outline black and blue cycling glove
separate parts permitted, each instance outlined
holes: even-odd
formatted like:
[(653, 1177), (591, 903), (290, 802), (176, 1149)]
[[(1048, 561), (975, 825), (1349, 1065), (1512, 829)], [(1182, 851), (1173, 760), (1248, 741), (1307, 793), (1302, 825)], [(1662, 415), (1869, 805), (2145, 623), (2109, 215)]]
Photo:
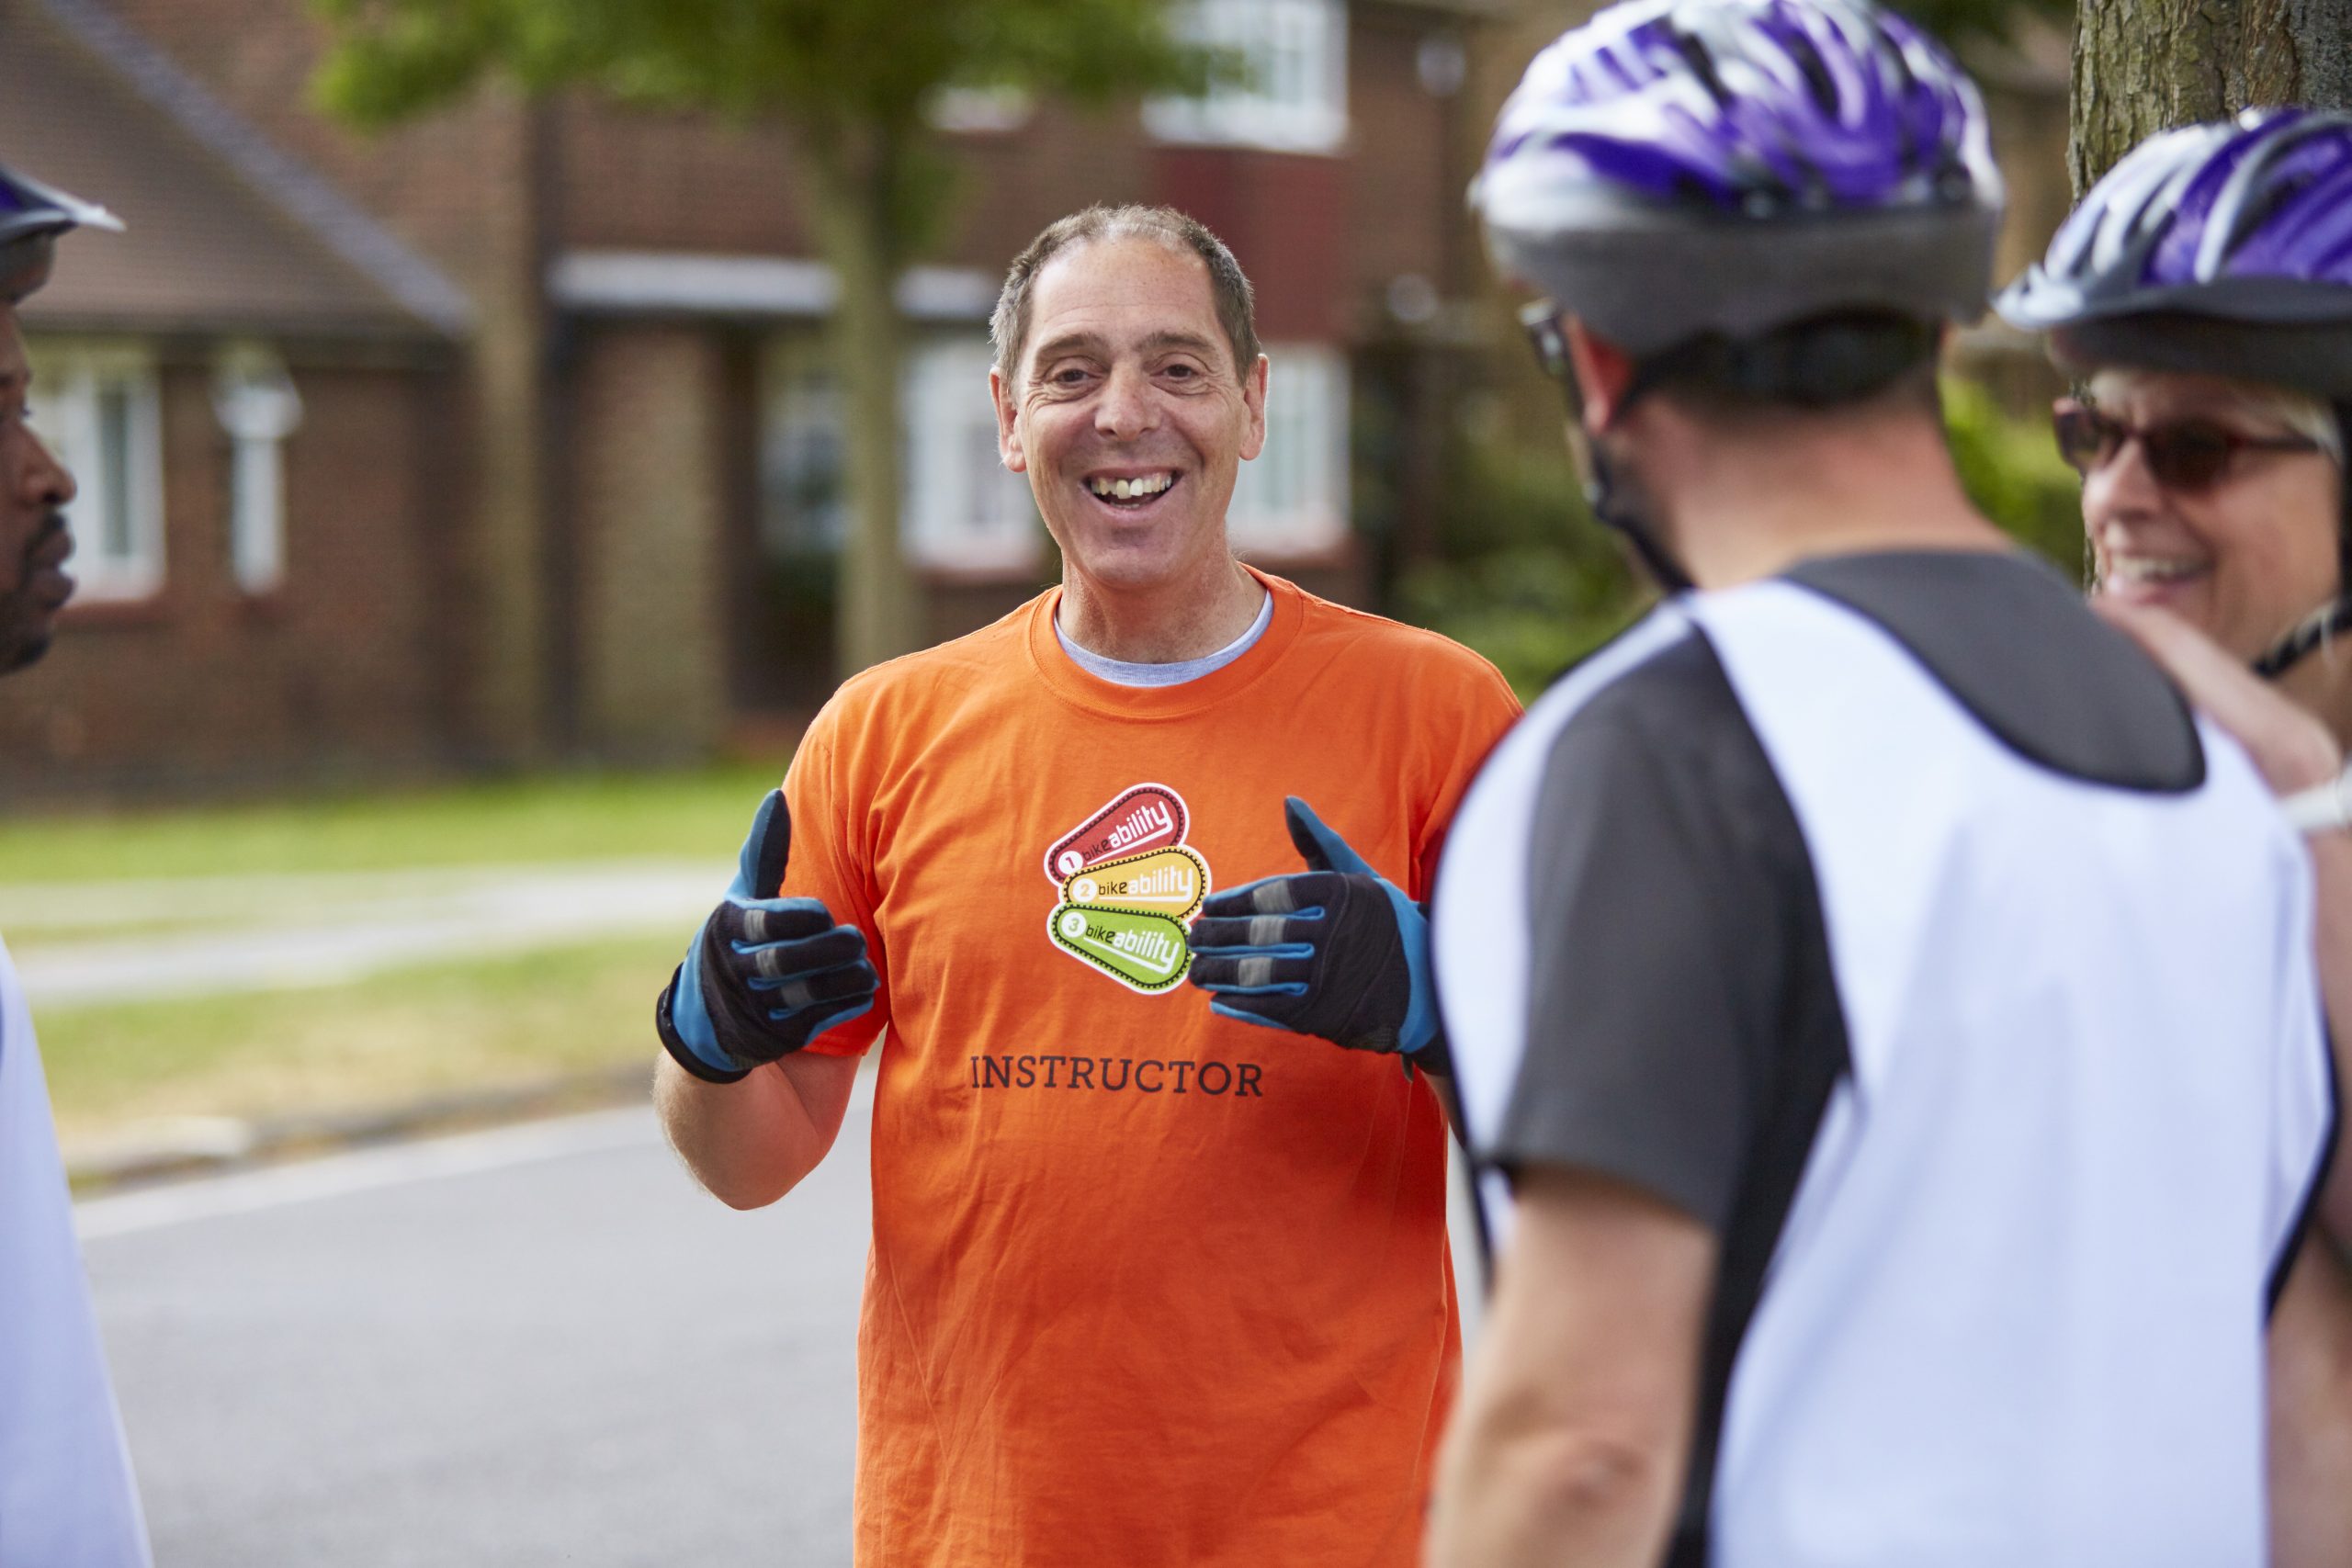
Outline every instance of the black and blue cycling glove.
[(862, 931), (836, 921), (821, 900), (756, 897), (757, 890), (780, 888), (789, 852), (790, 818), (781, 789), (763, 801), (741, 852), (738, 874), (658, 1000), (656, 1021), (662, 1042), (683, 1068), (707, 1082), (732, 1083), (762, 1065), (801, 1049), (823, 1031), (869, 1011), (879, 986)]
[(1315, 1035), (1348, 1048), (1404, 1055), (1434, 1071), (1443, 1068), (1424, 912), (1401, 889), (1379, 875), (1298, 797), (1285, 798), (1285, 826), (1309, 872), (1257, 880), (1211, 896), (1191, 931), (1191, 983), (1213, 994), (1212, 1011), (1250, 1023)]

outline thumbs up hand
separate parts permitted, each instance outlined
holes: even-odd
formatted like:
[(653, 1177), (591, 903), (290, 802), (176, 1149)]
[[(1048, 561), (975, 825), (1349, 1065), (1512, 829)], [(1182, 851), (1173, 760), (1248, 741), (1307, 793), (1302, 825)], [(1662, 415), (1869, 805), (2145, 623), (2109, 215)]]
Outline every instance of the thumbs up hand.
[(1316, 1035), (1351, 1049), (1412, 1055), (1433, 1043), (1439, 1031), (1430, 973), (1427, 923), (1419, 906), (1374, 869), (1295, 795), (1285, 800), (1285, 826), (1309, 872), (1261, 879), (1213, 895), (1192, 929), (1190, 982), (1213, 994), (1212, 1011), (1247, 1022)]
[(782, 887), (792, 832), (783, 791), (775, 789), (762, 803), (741, 850), (737, 874), (657, 1001), (656, 1027), (665, 1047), (686, 1071), (709, 1082), (728, 1083), (741, 1079), (753, 1068), (801, 1049), (823, 1031), (869, 1011), (879, 986), (861, 931), (836, 920), (820, 899), (761, 897)]

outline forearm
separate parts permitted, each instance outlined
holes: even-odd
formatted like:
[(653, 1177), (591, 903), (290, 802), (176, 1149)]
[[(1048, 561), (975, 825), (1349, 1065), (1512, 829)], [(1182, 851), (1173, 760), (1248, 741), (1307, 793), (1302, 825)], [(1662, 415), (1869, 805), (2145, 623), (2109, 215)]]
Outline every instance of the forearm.
[(2352, 1278), (2341, 1256), (2316, 1235), (2306, 1244), (2271, 1324), (2269, 1354), (2269, 1485), (2273, 1520), (2273, 1568), (2338, 1568), (2352, 1540)]
[(1490, 1410), (1465, 1414), (1448, 1447), (1437, 1506), (1432, 1510), (1427, 1556), (1430, 1568), (1651, 1568), (1664, 1556), (1680, 1465), (1651, 1446), (1619, 1441), (1605, 1435), (1515, 1424), (1505, 1412)]
[(1431, 1568), (1652, 1568), (1664, 1556), (1687, 1463), (1702, 1321), (1713, 1271), (1713, 1239), (1701, 1225), (1645, 1195), (1605, 1179), (1540, 1168), (1521, 1172), (1515, 1240), (1500, 1266), (1489, 1321), (1466, 1370), (1461, 1402), (1442, 1456), (1426, 1554)]
[(666, 1137), (700, 1183), (732, 1208), (752, 1209), (775, 1201), (819, 1165), (837, 1133), (855, 1065), (854, 1059), (796, 1055), (760, 1068), (736, 1083), (716, 1084), (693, 1077), (665, 1055), (657, 1066), (654, 1100)]

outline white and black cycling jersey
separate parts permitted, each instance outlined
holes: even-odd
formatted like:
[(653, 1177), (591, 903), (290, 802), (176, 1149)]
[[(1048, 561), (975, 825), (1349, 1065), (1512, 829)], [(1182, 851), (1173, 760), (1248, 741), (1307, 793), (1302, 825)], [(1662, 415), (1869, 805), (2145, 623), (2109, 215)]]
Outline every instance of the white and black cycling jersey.
[(1492, 757), (1453, 824), (1435, 899), (1435, 969), (1489, 1230), (1507, 1251), (1510, 1174), (1533, 1165), (1592, 1170), (1634, 1185), (1702, 1221), (1721, 1244), (1688, 1489), (1670, 1563), (1733, 1568), (2256, 1564), (2265, 1561), (2263, 1325), (2332, 1145), (2335, 1093), (2316, 997), (2307, 860), (2248, 761), (2057, 576), (2017, 555), (1913, 552), (1819, 558), (1767, 581), (1675, 600), (1557, 683)]

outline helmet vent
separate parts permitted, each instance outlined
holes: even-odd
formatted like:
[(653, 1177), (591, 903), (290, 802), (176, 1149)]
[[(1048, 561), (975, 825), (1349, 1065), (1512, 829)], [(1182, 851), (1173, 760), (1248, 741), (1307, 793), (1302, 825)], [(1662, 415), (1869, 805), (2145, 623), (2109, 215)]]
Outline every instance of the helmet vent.
[(1788, 38), (1785, 45), (1788, 54), (1797, 67), (1817, 108), (1826, 116), (1837, 117), (1840, 107), (1836, 85), (1819, 52), (1811, 40), (1799, 34)]
[(1678, 28), (1669, 28), (1668, 35), (1673, 48), (1718, 107), (1728, 107), (1733, 100), (1715, 67), (1714, 62), (1702, 43), (1691, 35)]

